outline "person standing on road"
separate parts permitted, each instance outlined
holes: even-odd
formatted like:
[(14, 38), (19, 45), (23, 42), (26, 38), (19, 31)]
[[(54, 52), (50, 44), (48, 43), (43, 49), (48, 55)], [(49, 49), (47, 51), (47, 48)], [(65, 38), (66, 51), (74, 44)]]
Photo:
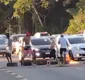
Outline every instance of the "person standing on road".
[(26, 35), (23, 40), (24, 42), (24, 46), (25, 44), (24, 49), (23, 55), (21, 61), (21, 65), (23, 65), (23, 62), (26, 55), (27, 57), (27, 51), (31, 48), (30, 43), (31, 45), (31, 33), (27, 32)]
[(63, 56), (67, 49), (68, 44), (66, 39), (64, 37), (62, 33), (58, 43), (60, 44), (60, 60), (63, 64), (64, 62), (63, 57), (65, 56)]
[(16, 48), (18, 52), (19, 61), (21, 61), (22, 56), (24, 47), (25, 45), (24, 44), (23, 37), (19, 37), (17, 44), (16, 43)]
[(10, 38), (9, 33), (6, 33), (7, 39), (8, 37), (8, 42), (6, 55), (5, 55), (8, 61), (8, 63), (12, 63), (12, 57), (11, 59), (12, 49), (12, 40)]
[(47, 65), (50, 65), (51, 64), (51, 60), (52, 56), (55, 61), (56, 57), (56, 47), (55, 38), (53, 38), (55, 37), (51, 38), (51, 45), (50, 50), (51, 48), (50, 55), (50, 59), (47, 60)]
[(50, 58), (53, 57), (55, 61), (56, 57), (56, 49), (57, 45), (56, 44), (54, 36), (52, 39), (51, 45)]

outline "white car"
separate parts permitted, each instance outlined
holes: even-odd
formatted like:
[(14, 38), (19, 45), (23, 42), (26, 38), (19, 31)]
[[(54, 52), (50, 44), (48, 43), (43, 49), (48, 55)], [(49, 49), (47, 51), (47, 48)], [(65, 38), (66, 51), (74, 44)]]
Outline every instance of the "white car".
[[(75, 36), (70, 35), (68, 36), (63, 36), (66, 38), (68, 45), (67, 50), (71, 58), (75, 59), (80, 60), (83, 58), (85, 58), (85, 37), (81, 36), (77, 36), (73, 35)], [(57, 39), (58, 50), (61, 50), (60, 49), (60, 45), (58, 44), (59, 36)], [(58, 52), (59, 52), (60, 51), (58, 51)]]
[(51, 35), (47, 32), (36, 32), (34, 35), (34, 37), (38, 38), (42, 36), (42, 37), (46, 37)]
[(14, 34), (10, 36), (10, 38), (12, 41), (12, 52), (15, 53), (17, 54), (19, 52), (16, 53), (16, 45), (18, 41), (18, 39), (21, 37), (23, 37), (27, 34)]

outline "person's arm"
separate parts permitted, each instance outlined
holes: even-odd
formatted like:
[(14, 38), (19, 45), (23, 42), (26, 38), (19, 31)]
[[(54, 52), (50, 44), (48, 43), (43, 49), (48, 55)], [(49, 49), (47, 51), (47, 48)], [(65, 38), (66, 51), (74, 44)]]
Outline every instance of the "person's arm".
[(58, 44), (60, 44), (60, 38), (58, 41)]
[(68, 42), (66, 42), (68, 48), (69, 45)]
[(23, 42), (25, 42), (25, 36), (23, 39)]

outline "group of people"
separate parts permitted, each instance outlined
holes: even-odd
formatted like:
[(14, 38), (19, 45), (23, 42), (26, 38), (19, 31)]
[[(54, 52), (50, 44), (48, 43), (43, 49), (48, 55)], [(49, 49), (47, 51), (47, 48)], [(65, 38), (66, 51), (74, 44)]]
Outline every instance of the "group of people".
[[(68, 44), (66, 39), (65, 39), (63, 34), (61, 34), (61, 37), (59, 39), (58, 44), (60, 44), (60, 60), (63, 64), (64, 61), (63, 60), (63, 52), (66, 52)], [(32, 33), (27, 32), (25, 37), (24, 37), (22, 42), (21, 42), (20, 46), (22, 50), (27, 50), (31, 48), (30, 46), (31, 40), (31, 36), (30, 38), (31, 34)], [(9, 63), (12, 63), (12, 57), (11, 59), (12, 49), (12, 42), (10, 38), (9, 34), (6, 34), (6, 35), (8, 39), (8, 45), (10, 52), (6, 53), (6, 57)], [(57, 46), (56, 42), (53, 38), (51, 45), (51, 52), (49, 53), (54, 53), (52, 54), (56, 53), (56, 50), (55, 50)], [(27, 57), (27, 54), (23, 54), (22, 57), (21, 61), (21, 65), (23, 65), (23, 62), (26, 55)], [(56, 55), (54, 55), (54, 59), (56, 59)]]
[[(31, 36), (30, 38), (31, 34), (32, 33), (27, 32), (25, 37), (24, 37), (22, 42), (20, 44), (21, 49), (24, 50), (28, 50), (30, 48)], [(7, 51), (5, 55), (8, 61), (8, 63), (12, 63), (12, 56), (11, 58), (12, 50), (12, 39), (11, 41), (9, 33), (6, 33), (6, 35), (8, 39), (8, 46), (9, 50)], [(21, 66), (23, 64), (24, 58), (27, 54), (23, 54), (22, 57), (21, 62)]]
[[(65, 63), (64, 62), (65, 59), (63, 59), (65, 56), (65, 52), (66, 54), (68, 44), (66, 39), (65, 39), (63, 34), (61, 34), (59, 40), (58, 39), (58, 44), (60, 44), (60, 59), (61, 63)], [(51, 50), (50, 54), (51, 53), (56, 53), (56, 49), (58, 49), (58, 45), (56, 43), (55, 37), (52, 41)], [(57, 57), (58, 57), (58, 56), (57, 55)], [(56, 57), (55, 56), (55, 58), (56, 58)]]

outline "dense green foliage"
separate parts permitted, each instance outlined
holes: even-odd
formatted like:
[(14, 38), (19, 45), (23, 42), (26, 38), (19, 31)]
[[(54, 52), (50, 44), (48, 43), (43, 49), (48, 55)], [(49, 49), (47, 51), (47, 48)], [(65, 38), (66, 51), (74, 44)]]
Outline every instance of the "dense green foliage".
[[(65, 11), (69, 8), (74, 8), (76, 4), (79, 1), (77, 0), (58, 0), (56, 3), (56, 0), (0, 0), (0, 2), (6, 4), (3, 7), (5, 6), (6, 7), (12, 3), (13, 1), (13, 5), (11, 5), (12, 9), (13, 10), (9, 9), (11, 10), (7, 12), (10, 13), (8, 12), (12, 11), (12, 14), (8, 20), (9, 21), (9, 25), (6, 26), (9, 26), (11, 24), (10, 19), (11, 21), (13, 17), (16, 17), (16, 20), (18, 24), (16, 24), (18, 29), (20, 29), (20, 26), (22, 31), (19, 31), (23, 33), (27, 31), (27, 30), (33, 32), (33, 33), (37, 31), (47, 31), (51, 33), (61, 33), (65, 31), (66, 31), (66, 30), (68, 26), (69, 20), (72, 19), (72, 15), (69, 14), (69, 12)], [(75, 13), (71, 10), (69, 10), (73, 13), (71, 14)], [(80, 5), (79, 3), (78, 5)]]
[[(80, 1), (77, 5), (77, 7), (73, 10), (71, 10), (72, 15), (73, 13), (74, 18), (71, 20), (70, 21), (69, 27), (68, 28), (66, 32), (70, 34), (78, 33), (83, 31), (85, 28), (85, 0), (80, 0)], [(74, 13), (75, 13), (75, 14), (74, 15)]]

